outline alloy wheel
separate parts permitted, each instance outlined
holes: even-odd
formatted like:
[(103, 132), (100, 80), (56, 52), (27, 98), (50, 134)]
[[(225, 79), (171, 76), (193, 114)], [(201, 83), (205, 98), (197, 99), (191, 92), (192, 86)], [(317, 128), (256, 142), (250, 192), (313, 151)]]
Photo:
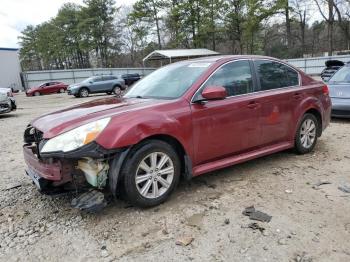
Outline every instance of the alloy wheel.
[(89, 94), (87, 89), (82, 89), (80, 92), (80, 96), (83, 97), (87, 97), (88, 95)]
[(168, 191), (171, 185), (174, 178), (174, 173), (175, 171), (173, 162), (170, 157), (166, 154), (162, 152), (153, 152), (142, 159), (139, 164), (136, 172), (135, 179), (136, 186), (138, 191), (143, 197), (152, 199), (160, 197)]
[(315, 122), (312, 119), (306, 118), (301, 127), (300, 134), (300, 141), (302, 146), (307, 149), (311, 147), (313, 144), (316, 138), (316, 126)]

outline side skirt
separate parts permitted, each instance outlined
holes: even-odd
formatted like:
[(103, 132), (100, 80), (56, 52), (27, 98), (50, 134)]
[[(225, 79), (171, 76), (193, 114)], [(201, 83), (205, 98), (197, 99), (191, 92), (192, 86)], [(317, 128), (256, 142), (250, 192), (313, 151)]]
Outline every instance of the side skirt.
[(193, 175), (196, 176), (216, 170), (251, 160), (260, 157), (288, 149), (294, 147), (294, 142), (284, 142), (277, 144), (260, 149), (241, 154), (232, 156), (222, 159), (196, 166), (193, 169)]

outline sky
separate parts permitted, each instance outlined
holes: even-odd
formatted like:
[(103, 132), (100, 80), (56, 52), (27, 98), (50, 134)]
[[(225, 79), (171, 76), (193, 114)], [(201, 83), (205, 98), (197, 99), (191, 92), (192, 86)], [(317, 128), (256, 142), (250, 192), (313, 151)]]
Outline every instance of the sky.
[[(1, 0), (0, 17), (0, 47), (15, 48), (19, 47), (18, 42), (18, 37), (23, 29), (28, 25), (36, 25), (46, 21), (53, 17), (57, 14), (59, 8), (65, 3), (70, 2), (78, 4), (82, 4), (84, 0)], [(136, 0), (116, 0), (117, 6), (133, 4)]]

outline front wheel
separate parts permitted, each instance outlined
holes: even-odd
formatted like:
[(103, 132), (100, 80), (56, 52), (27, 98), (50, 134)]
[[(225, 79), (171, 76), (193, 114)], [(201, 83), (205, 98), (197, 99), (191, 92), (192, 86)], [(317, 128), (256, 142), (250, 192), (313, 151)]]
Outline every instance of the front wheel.
[(301, 122), (298, 128), (295, 139), (295, 148), (297, 152), (297, 153), (302, 154), (308, 153), (312, 151), (316, 144), (317, 140), (317, 136), (319, 132), (320, 125), (316, 117), (312, 114), (307, 113), (303, 117)]
[(34, 96), (40, 96), (40, 92), (36, 91), (34, 94)]
[(86, 97), (90, 96), (89, 95), (89, 90), (86, 88), (81, 88), (79, 91), (79, 96), (83, 98)]
[(65, 91), (62, 87), (60, 90), (59, 88), (59, 93), (64, 93)]
[(127, 199), (132, 205), (143, 207), (149, 207), (158, 205), (166, 200), (175, 188), (178, 183), (180, 176), (180, 160), (175, 150), (168, 144), (162, 141), (156, 140), (148, 140), (135, 147), (126, 161), (123, 166), (122, 174), (124, 185), (124, 190)]

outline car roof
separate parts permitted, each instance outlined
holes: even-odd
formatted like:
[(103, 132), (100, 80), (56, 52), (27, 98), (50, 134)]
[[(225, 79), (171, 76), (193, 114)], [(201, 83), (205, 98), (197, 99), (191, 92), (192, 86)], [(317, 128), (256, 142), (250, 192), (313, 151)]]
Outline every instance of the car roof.
[(189, 63), (198, 62), (205, 62), (212, 63), (217, 62), (230, 60), (245, 59), (262, 59), (279, 60), (277, 59), (272, 57), (257, 55), (220, 55), (216, 56), (213, 56), (197, 58), (186, 60), (181, 61), (181, 62), (185, 62), (184, 61)]

